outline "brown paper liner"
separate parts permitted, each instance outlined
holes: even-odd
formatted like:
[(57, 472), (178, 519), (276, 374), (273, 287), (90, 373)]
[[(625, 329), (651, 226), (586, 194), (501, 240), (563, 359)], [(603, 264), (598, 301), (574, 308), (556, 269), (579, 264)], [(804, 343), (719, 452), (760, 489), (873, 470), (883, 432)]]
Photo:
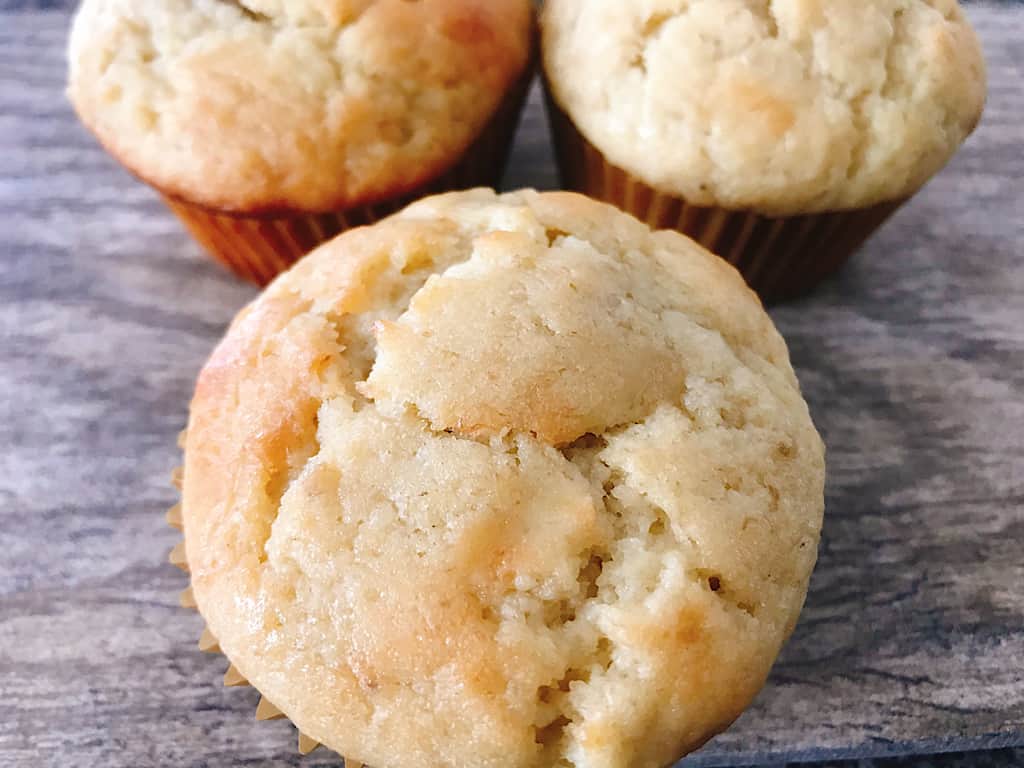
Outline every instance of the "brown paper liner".
[(611, 163), (579, 131), (547, 92), (547, 108), (563, 187), (615, 205), (656, 229), (675, 229), (687, 235), (735, 266), (766, 305), (802, 296), (839, 269), (870, 235), (906, 201), (898, 200), (860, 209), (783, 217), (769, 217), (750, 211), (692, 205), (683, 198), (656, 190)]
[(183, 223), (195, 239), (219, 262), (241, 277), (263, 286), (316, 246), (347, 229), (372, 223), (397, 211), (419, 198), (432, 194), (478, 187), (498, 187), (503, 176), (519, 119), (533, 75), (532, 59), (523, 74), (510, 91), (482, 131), (454, 166), (438, 177), (412, 191), (381, 201), (330, 212), (295, 212), (279, 214), (249, 215), (225, 212), (199, 205), (165, 194), (163, 200)]

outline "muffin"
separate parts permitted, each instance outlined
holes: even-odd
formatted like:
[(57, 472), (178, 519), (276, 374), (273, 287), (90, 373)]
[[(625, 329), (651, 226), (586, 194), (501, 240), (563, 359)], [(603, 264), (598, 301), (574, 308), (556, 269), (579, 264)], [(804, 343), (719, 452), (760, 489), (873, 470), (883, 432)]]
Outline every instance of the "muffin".
[(74, 22), (69, 47), (69, 96), (83, 122), (125, 167), (155, 188), (194, 236), (214, 257), (245, 278), (263, 284), (318, 244), (344, 229), (376, 220), (429, 192), (499, 184), (530, 78), (535, 27), (530, 0), (243, 0), (234, 3), (215, 0), (84, 0)]
[(549, 109), (564, 186), (619, 205), (654, 227), (678, 228), (735, 265), (764, 300), (773, 301), (801, 295), (837, 269), (881, 223), (943, 167), (979, 121), (985, 98), (985, 69), (978, 40), (955, 0), (775, 0), (700, 0), (691, 3), (547, 0), (542, 17), (542, 48)]
[(304, 750), (319, 741), (350, 759), (388, 768), (589, 765), (667, 765), (728, 725), (755, 696), (798, 616), (815, 559), (823, 508), (823, 452), (780, 336), (735, 269), (676, 232), (656, 232), (615, 208), (569, 193), (473, 191), (425, 199), (374, 226), (349, 231), (309, 254), (240, 313), (198, 377), (187, 430), (182, 507), (186, 547), (174, 556), (191, 570), (191, 596), (208, 625), (207, 647), (217, 642), (232, 664), (228, 682), (250, 681), (264, 696), (263, 712), (286, 714), (305, 735)]

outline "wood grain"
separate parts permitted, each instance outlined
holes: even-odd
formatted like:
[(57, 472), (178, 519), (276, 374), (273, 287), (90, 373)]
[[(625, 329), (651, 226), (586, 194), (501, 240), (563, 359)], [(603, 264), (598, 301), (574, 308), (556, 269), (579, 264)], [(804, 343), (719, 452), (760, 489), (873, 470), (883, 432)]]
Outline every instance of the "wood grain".
[[(62, 95), (66, 12), (34, 10), (0, 17), (0, 404), (0, 766), (328, 766), (338, 761), (322, 750), (300, 760), (291, 725), (254, 721), (255, 691), (220, 687), (226, 661), (197, 651), (200, 619), (177, 605), (187, 578), (164, 560), (178, 535), (164, 524), (164, 512), (176, 499), (168, 481), (195, 374), (235, 310), (255, 294), (206, 261), (151, 192), (119, 169), (76, 123)], [(1024, 12), (1007, 6), (973, 6), (990, 62), (991, 97), (984, 123), (952, 165), (891, 221), (842, 274), (809, 299), (775, 310), (829, 451), (828, 512), (821, 556), (802, 621), (756, 706), (689, 762), (697, 766), (1024, 745), (1024, 184), (1024, 81), (1020, 53)], [(542, 110), (533, 98), (507, 185), (555, 185)]]

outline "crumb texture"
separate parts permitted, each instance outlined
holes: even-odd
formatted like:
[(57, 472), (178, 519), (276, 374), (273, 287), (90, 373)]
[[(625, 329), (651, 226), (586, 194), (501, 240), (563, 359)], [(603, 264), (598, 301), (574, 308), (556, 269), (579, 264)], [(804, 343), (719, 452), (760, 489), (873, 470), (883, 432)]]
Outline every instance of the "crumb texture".
[(555, 98), (579, 129), (612, 162), (653, 186), (701, 205), (716, 205), (782, 215), (862, 207), (910, 196), (944, 165), (977, 124), (985, 102), (986, 76), (979, 41), (955, 0), (718, 0), (548, 0), (542, 23), (545, 70)]
[(533, 15), (527, 0), (155, 0), (84, 0), (74, 23), (69, 46), (69, 95), (83, 121), (126, 166), (164, 192), (219, 209), (249, 211), (277, 208), (323, 211), (390, 198), (433, 179), (453, 164), (477, 136), (528, 62)]
[(235, 666), (306, 733), (350, 758), (380, 766), (565, 766), (618, 768), (667, 765), (730, 723), (754, 697), (798, 615), (816, 555), (823, 505), (824, 451), (799, 391), (782, 338), (736, 271), (679, 234), (656, 232), (608, 206), (571, 194), (475, 191), (425, 200), (371, 228), (350, 231), (309, 255), (240, 314), (200, 375), (192, 407), (186, 451), (184, 514), (194, 593), (202, 613)]

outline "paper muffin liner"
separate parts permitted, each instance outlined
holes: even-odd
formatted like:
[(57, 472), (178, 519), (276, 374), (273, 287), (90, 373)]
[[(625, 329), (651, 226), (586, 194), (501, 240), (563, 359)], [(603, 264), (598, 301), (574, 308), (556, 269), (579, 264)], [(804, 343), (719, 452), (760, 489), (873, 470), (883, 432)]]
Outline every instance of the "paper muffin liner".
[(213, 258), (238, 276), (258, 285), (264, 285), (318, 245), (346, 229), (375, 221), (401, 208), (400, 203), (374, 205), (321, 214), (298, 214), (251, 216), (223, 213), (164, 195), (164, 201), (183, 223), (193, 237)]
[[(255, 711), (255, 718), (260, 721), (287, 719), (286, 715), (267, 699), (261, 695)], [(222, 682), (225, 687), (237, 687), (252, 686), (228, 657), (228, 667)], [(180, 540), (172, 549), (168, 557), (168, 561), (186, 573), (191, 574), (187, 559), (184, 540)], [(205, 653), (222, 653), (219, 643), (208, 627), (204, 627), (198, 642), (198, 649)], [(168, 525), (180, 532), (185, 532), (180, 501), (167, 511), (166, 518)], [(321, 745), (317, 740), (299, 731), (297, 737), (297, 750), (302, 755), (308, 754)], [(191, 584), (180, 593), (179, 602), (182, 608), (198, 611)], [(176, 467), (171, 474), (171, 484), (178, 491), (182, 491), (184, 475), (183, 467)], [(363, 764), (350, 760), (345, 760), (346, 768), (363, 768)], [(178, 438), (179, 447), (183, 448), (185, 431)]]
[(263, 286), (312, 249), (347, 229), (372, 223), (397, 211), (414, 201), (427, 195), (476, 187), (497, 187), (502, 179), (520, 116), (532, 79), (534, 68), (532, 58), (523, 74), (509, 91), (482, 131), (454, 165), (439, 176), (411, 191), (372, 203), (326, 212), (293, 211), (276, 214), (241, 214), (213, 209), (167, 194), (161, 194), (165, 202), (212, 257), (240, 277)]
[(683, 197), (656, 190), (612, 163), (583, 136), (546, 89), (548, 112), (562, 184), (566, 188), (615, 205), (656, 229), (675, 229), (687, 235), (735, 266), (766, 305), (804, 295), (840, 268), (871, 234), (895, 212), (905, 200), (892, 201), (860, 209), (780, 217), (771, 217), (749, 211), (689, 204)]

